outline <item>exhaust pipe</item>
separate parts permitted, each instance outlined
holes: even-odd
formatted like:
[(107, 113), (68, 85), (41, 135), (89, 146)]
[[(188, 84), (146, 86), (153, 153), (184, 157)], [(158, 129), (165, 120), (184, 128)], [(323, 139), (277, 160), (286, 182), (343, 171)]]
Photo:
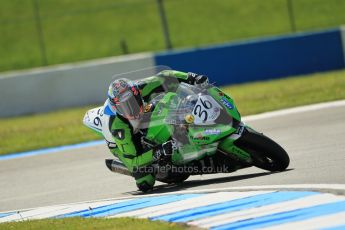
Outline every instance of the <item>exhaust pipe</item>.
[(106, 159), (105, 162), (106, 165), (109, 170), (113, 172), (118, 173), (125, 175), (131, 176), (131, 174), (129, 170), (123, 165), (123, 163), (115, 159)]

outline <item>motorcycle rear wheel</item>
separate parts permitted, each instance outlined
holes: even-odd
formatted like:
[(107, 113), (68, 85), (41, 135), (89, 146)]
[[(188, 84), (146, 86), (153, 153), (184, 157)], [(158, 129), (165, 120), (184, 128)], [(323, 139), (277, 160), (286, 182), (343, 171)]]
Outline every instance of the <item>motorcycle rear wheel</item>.
[(233, 143), (237, 146), (242, 149), (251, 155), (253, 161), (252, 165), (265, 170), (267, 170), (272, 172), (277, 171), (284, 171), (289, 165), (290, 161), (289, 157), (287, 153), (281, 146), (271, 139), (263, 134), (255, 131), (247, 127), (240, 138)]

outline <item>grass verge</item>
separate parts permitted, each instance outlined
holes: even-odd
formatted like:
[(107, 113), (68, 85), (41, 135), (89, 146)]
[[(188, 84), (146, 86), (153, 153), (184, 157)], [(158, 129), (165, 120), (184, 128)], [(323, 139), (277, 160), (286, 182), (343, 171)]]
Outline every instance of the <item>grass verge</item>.
[(65, 218), (63, 219), (52, 219), (34, 220), (18, 222), (14, 222), (4, 223), (0, 224), (0, 229), (7, 230), (22, 230), (20, 229), (43, 230), (47, 229), (51, 230), (58, 229), (72, 230), (97, 229), (108, 230), (112, 229), (121, 230), (135, 229), (146, 230), (163, 230), (165, 229), (174, 230), (191, 229), (188, 226), (174, 223), (169, 223), (157, 221), (150, 221), (146, 219), (122, 218), (105, 219), (101, 218)]
[[(298, 77), (294, 77), (269, 81), (236, 85), (223, 88), (234, 100), (242, 115), (246, 115), (253, 114), (296, 106), (343, 99), (345, 99), (345, 70)], [(77, 143), (99, 139), (101, 138), (82, 125), (82, 119), (85, 113), (91, 106), (31, 116), (12, 118), (0, 119), (0, 154), (5, 154), (62, 145)]]

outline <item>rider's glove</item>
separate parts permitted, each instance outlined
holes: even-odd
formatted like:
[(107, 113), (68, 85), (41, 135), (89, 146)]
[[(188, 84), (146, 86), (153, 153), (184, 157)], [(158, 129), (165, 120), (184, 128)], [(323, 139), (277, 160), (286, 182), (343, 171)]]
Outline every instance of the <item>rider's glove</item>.
[(175, 141), (169, 141), (159, 145), (155, 146), (153, 149), (153, 158), (154, 162), (156, 162), (160, 165), (164, 165), (170, 162), (171, 161), (171, 157), (174, 151), (177, 149)]
[(203, 75), (199, 75), (194, 73), (189, 72), (188, 75), (193, 78), (194, 78), (194, 85), (200, 87), (204, 88), (208, 85), (209, 81), (207, 76)]

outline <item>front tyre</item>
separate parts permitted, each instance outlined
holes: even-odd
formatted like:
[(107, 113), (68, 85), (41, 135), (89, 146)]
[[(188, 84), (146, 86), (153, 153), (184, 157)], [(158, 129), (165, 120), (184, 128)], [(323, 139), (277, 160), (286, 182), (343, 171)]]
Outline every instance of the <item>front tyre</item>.
[(253, 165), (259, 168), (270, 171), (274, 172), (275, 171), (283, 171), (289, 166), (290, 160), (288, 155), (284, 149), (278, 144), (269, 138), (264, 135), (253, 130), (247, 127), (246, 127), (240, 138), (234, 142), (235, 145), (250, 154), (253, 160)]

